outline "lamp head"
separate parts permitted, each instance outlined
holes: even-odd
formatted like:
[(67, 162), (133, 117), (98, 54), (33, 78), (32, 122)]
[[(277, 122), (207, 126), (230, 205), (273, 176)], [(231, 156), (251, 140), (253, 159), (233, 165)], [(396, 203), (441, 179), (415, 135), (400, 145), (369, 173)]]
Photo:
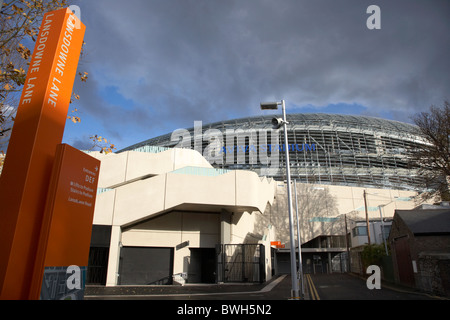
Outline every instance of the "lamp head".
[(280, 128), (283, 124), (284, 122), (282, 118), (272, 118), (272, 122), (271, 120), (274, 129), (276, 129)]
[(278, 102), (263, 102), (265, 103), (260, 103), (261, 110), (277, 110), (278, 108)]

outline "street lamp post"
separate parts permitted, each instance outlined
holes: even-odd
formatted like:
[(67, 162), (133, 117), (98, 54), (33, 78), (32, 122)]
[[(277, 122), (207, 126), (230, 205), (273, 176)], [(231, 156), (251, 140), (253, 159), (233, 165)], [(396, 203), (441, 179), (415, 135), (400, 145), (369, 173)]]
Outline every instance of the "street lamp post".
[(301, 241), (300, 226), (300, 222), (299, 218), (298, 209), (297, 189), (296, 187), (297, 183), (296, 179), (294, 179), (294, 183), (295, 203), (296, 210), (297, 230), (298, 256), (299, 260), (298, 273), (300, 278), (301, 284), (301, 293), (303, 297), (305, 293), (304, 290), (303, 274), (302, 267)]
[(282, 107), (283, 118), (273, 118), (272, 121), (273, 126), (277, 128), (281, 127), (282, 124), (284, 128), (285, 151), (286, 163), (287, 189), (288, 199), (289, 227), (290, 231), (290, 250), (291, 278), (292, 282), (291, 297), (293, 299), (299, 299), (299, 288), (297, 276), (295, 248), (293, 218), (292, 207), (291, 184), (290, 170), (289, 149), (287, 131), (287, 126), (285, 106), (285, 101), (281, 99), (281, 102), (269, 102), (261, 103), (260, 106), (262, 110), (277, 110), (280, 103)]

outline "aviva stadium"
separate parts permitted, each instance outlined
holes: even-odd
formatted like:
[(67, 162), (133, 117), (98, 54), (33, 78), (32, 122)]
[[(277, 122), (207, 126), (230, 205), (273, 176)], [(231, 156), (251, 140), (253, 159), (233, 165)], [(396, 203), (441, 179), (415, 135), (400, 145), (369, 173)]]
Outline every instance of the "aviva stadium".
[[(291, 176), (299, 182), (335, 185), (382, 188), (419, 191), (424, 187), (423, 182), (417, 174), (416, 170), (408, 165), (408, 154), (425, 142), (415, 126), (405, 123), (372, 117), (314, 113), (310, 114), (287, 114), (288, 142)], [(268, 115), (216, 122), (207, 124), (197, 120), (191, 129), (178, 129), (173, 132), (141, 142), (119, 151), (140, 151), (151, 152), (155, 148), (168, 148), (179, 147), (197, 150), (216, 168), (232, 170), (240, 169), (251, 170), (262, 176), (270, 177), (279, 181), (286, 180), (286, 161), (283, 129), (274, 129), (272, 123), (273, 115)]]
[[(396, 210), (410, 210), (417, 206), (415, 198), (424, 186), (415, 169), (408, 166), (408, 155), (424, 142), (414, 125), (368, 117), (324, 114), (290, 114), (287, 118), (288, 140), (285, 144), (283, 129), (274, 129), (272, 123), (273, 115), (206, 123), (195, 120), (191, 129), (178, 129), (111, 154), (90, 153), (101, 161), (93, 224), (87, 283), (107, 286), (190, 283), (261, 282), (268, 281), (275, 275), (292, 273), (293, 248), (298, 253), (301, 241), (302, 267), (305, 273), (353, 272), (362, 274), (358, 251), (367, 243), (386, 243)], [(288, 149), (291, 178), (295, 180), (292, 187), (295, 198), (293, 204), (297, 217), (297, 243), (288, 223), (289, 199), (286, 177), (286, 144)]]

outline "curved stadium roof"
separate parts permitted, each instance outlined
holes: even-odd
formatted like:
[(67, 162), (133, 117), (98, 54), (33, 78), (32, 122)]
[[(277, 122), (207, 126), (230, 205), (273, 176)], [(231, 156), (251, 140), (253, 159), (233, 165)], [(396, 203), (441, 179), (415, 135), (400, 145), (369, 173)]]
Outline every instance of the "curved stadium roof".
[[(408, 153), (418, 145), (424, 142), (415, 126), (405, 123), (373, 117), (315, 113), (287, 114), (288, 128), (288, 139), (290, 147), (291, 176), (303, 182), (329, 184), (337, 184), (418, 190), (423, 187), (423, 182), (418, 176), (416, 170), (410, 168), (407, 159)], [(271, 121), (275, 114), (221, 121), (202, 125), (203, 132), (209, 129), (218, 129), (223, 133), (233, 129), (265, 131), (273, 130)], [(261, 175), (272, 177), (278, 180), (285, 180), (285, 159), (284, 152), (279, 152), (279, 165), (275, 168), (265, 165), (257, 161), (252, 163), (247, 154), (244, 162), (240, 161), (216, 163), (212, 166), (228, 169), (245, 169), (252, 170)], [(148, 146), (171, 147), (175, 146), (179, 141), (171, 141), (172, 132), (139, 143), (126, 148), (118, 152), (130, 150), (148, 151)], [(284, 145), (282, 130), (279, 130), (280, 145)], [(256, 142), (257, 152), (261, 151), (261, 145)], [(193, 136), (194, 128), (189, 128), (188, 132)], [(209, 142), (203, 141), (203, 151)], [(247, 150), (251, 143), (246, 140)], [(236, 160), (238, 151), (243, 149), (235, 150)]]

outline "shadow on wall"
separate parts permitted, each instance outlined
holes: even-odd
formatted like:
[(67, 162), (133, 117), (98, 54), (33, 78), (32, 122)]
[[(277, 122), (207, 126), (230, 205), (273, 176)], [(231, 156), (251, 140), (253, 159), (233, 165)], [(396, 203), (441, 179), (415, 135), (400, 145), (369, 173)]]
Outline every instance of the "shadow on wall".
[[(325, 186), (303, 184), (297, 183), (296, 189), (297, 193), (298, 214), (300, 221), (301, 243), (305, 243), (314, 238), (320, 235), (333, 235), (345, 233), (344, 219), (339, 216), (339, 212), (337, 208), (337, 202), (334, 196), (330, 194), (329, 189)], [(264, 215), (276, 229), (277, 240), (289, 246), (289, 217), (286, 185), (279, 182), (277, 186), (275, 201), (272, 206), (269, 206)], [(295, 235), (297, 234), (295, 192), (294, 186), (292, 186), (292, 199)], [(260, 229), (265, 226), (256, 224), (255, 229)]]

